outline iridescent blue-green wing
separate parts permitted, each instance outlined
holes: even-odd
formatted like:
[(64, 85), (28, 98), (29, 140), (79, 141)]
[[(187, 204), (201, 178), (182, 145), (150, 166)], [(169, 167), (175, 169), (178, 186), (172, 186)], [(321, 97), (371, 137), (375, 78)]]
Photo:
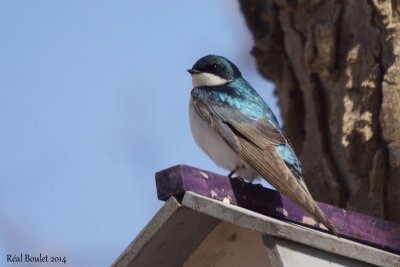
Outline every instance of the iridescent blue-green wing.
[(337, 234), (336, 229), (315, 202), (306, 188), (305, 189), (299, 180), (288, 166), (277, 149), (277, 146), (288, 144), (285, 136), (273, 125), (267, 119), (260, 119), (256, 120), (245, 116), (237, 109), (223, 103), (209, 100), (205, 101), (197, 98), (192, 98), (192, 104), (202, 119), (206, 121), (237, 154), (273, 186), (280, 192), (297, 204), (305, 209), (317, 220)]

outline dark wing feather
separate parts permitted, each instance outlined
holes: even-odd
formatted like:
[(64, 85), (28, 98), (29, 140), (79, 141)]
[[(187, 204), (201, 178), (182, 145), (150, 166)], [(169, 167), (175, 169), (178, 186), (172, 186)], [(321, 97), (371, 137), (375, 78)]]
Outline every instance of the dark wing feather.
[(193, 104), (200, 117), (208, 123), (227, 143), (239, 156), (280, 192), (297, 204), (305, 209), (319, 221), (329, 228), (333, 233), (337, 235), (337, 231), (323, 212), (317, 205), (310, 194), (304, 189), (275, 148), (276, 145), (287, 143), (285, 136), (266, 119), (254, 120), (245, 116), (238, 110), (217, 102), (192, 99)]
[(244, 115), (239, 111), (221, 103), (214, 102), (206, 104), (210, 112), (211, 113), (216, 115), (220, 120), (229, 125), (238, 132), (245, 137), (255, 145), (262, 149), (268, 146), (274, 145), (285, 144), (286, 140), (285, 136), (269, 121), (266, 119), (259, 119), (257, 120), (249, 118)]

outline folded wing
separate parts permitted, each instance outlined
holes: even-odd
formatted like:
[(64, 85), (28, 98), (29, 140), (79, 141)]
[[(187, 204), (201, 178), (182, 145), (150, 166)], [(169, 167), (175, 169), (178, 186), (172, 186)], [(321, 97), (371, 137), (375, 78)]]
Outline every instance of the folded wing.
[(238, 110), (220, 102), (210, 101), (203, 101), (200, 99), (192, 99), (193, 104), (200, 117), (208, 123), (226, 142), (235, 152), (273, 186), (280, 192), (297, 204), (309, 212), (315, 219), (323, 224), (328, 228), (336, 235), (339, 235), (336, 229), (331, 223), (327, 217), (314, 201), (304, 184), (301, 177), (296, 177), (288, 167), (277, 150), (276, 146), (289, 143), (281, 131), (266, 119), (253, 119), (246, 116)]

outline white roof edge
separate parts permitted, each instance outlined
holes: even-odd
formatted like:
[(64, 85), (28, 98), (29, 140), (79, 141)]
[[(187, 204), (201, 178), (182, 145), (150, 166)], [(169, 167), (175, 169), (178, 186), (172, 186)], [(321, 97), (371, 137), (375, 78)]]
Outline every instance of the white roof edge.
[(400, 266), (400, 256), (389, 252), (359, 243), (343, 238), (337, 238), (336, 236), (298, 225), (289, 223), (248, 210), (247, 209), (205, 197), (192, 192), (186, 192), (181, 205), (229, 223), (235, 224), (245, 228), (257, 231), (265, 234), (299, 243), (331, 253), (371, 264), (390, 267), (395, 266)]
[(152, 237), (157, 234), (157, 233), (170, 218), (174, 214), (176, 210), (180, 208), (181, 206), (175, 198), (171, 197), (161, 208), (154, 216), (150, 221), (135, 238), (121, 254), (114, 262), (111, 266), (113, 267), (124, 266), (128, 266), (138, 254), (141, 250)]

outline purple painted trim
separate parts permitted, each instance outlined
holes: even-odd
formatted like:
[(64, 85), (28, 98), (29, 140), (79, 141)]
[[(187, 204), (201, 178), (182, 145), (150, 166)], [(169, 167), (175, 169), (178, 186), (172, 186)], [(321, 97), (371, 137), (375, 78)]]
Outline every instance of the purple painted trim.
[[(237, 179), (230, 179), (227, 177), (185, 165), (178, 165), (156, 173), (156, 181), (158, 198), (165, 201), (171, 196), (182, 197), (185, 191), (191, 191), (201, 195), (222, 201), (229, 200), (231, 204), (235, 205), (273, 217), (305, 225), (315, 229), (323, 230), (319, 224), (309, 224), (305, 223), (310, 215), (278, 192), (261, 186), (243, 182)], [(327, 215), (338, 230), (341, 236), (355, 241), (400, 254), (400, 225), (369, 216), (328, 205), (323, 203), (318, 204)]]

